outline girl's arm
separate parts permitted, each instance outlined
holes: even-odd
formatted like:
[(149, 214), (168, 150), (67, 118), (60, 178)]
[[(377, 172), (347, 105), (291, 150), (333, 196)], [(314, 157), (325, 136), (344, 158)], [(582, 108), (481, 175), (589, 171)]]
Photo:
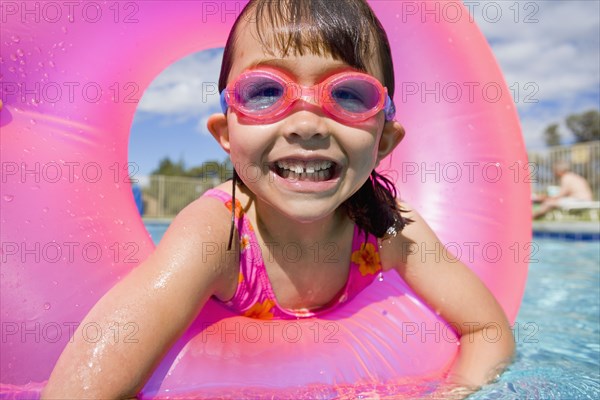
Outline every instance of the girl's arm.
[[(222, 260), (231, 258), (214, 251), (206, 252), (207, 244), (227, 241), (229, 214), (221, 202), (208, 198), (200, 198), (182, 211), (172, 223), (154, 253), (143, 263), (132, 271), (101, 298), (81, 323), (80, 328), (89, 323), (98, 324), (102, 329), (101, 340), (86, 340), (79, 328), (60, 357), (42, 394), (43, 399), (57, 398), (66, 399), (131, 398), (139, 392), (163, 356), (190, 324), (211, 295), (221, 290), (226, 274)], [(119, 335), (115, 335), (115, 327), (119, 327)]]
[[(492, 294), (473, 272), (461, 262), (456, 259), (450, 259), (449, 254), (435, 234), (418, 213), (412, 211), (407, 216), (415, 221), (410, 224), (388, 245), (384, 244), (381, 255), (384, 266), (392, 266), (410, 286), (428, 305), (456, 328), (460, 337), (460, 349), (458, 357), (447, 378), (453, 383), (470, 387), (486, 384), (495, 378), (511, 360), (515, 346), (511, 328), (504, 312)], [(402, 205), (403, 209), (411, 209), (406, 205)]]

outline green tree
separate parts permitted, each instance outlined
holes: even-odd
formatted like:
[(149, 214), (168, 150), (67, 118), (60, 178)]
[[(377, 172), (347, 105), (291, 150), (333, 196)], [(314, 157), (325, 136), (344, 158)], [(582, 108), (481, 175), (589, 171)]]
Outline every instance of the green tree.
[(209, 160), (204, 162), (200, 165), (186, 169), (183, 160), (176, 163), (172, 162), (169, 157), (165, 157), (159, 162), (159, 166), (150, 175), (160, 175), (186, 177), (199, 178), (205, 181), (213, 184), (225, 181), (232, 178), (233, 172), (233, 166), (228, 156), (226, 160), (221, 162), (216, 160)]
[(215, 160), (210, 160), (204, 162), (199, 166), (191, 168), (187, 171), (188, 176), (200, 178), (205, 179), (209, 179), (215, 177), (219, 178), (221, 169), (221, 163)]
[(185, 166), (183, 160), (181, 160), (176, 163), (172, 162), (169, 157), (164, 157), (159, 163), (158, 168), (151, 172), (151, 175), (156, 175), (179, 176), (186, 176)]
[(233, 172), (231, 163), (229, 157), (225, 161), (221, 162), (214, 160), (210, 160), (203, 163), (202, 165), (188, 169), (187, 172), (187, 176), (195, 177), (203, 179), (210, 181), (218, 180), (219, 182), (223, 182), (231, 178)]
[(589, 141), (600, 140), (600, 112), (597, 110), (589, 110), (580, 114), (573, 114), (567, 117), (566, 124), (569, 129), (574, 134), (577, 139), (577, 142), (585, 142)]
[(553, 123), (546, 128), (544, 132), (545, 139), (547, 147), (548, 146), (555, 146), (560, 145), (561, 140), (560, 133), (558, 130), (559, 126), (557, 123)]

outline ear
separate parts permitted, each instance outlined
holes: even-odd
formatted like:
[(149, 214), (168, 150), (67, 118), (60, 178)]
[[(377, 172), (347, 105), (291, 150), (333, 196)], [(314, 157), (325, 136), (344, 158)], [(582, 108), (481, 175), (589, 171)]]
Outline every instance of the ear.
[(228, 128), (227, 119), (226, 115), (222, 113), (212, 114), (208, 119), (207, 123), (207, 127), (210, 132), (215, 139), (228, 154), (230, 153), (230, 145)]
[(377, 164), (394, 150), (397, 145), (401, 142), (405, 135), (405, 131), (401, 124), (396, 121), (389, 121), (385, 123), (379, 144), (377, 160)]

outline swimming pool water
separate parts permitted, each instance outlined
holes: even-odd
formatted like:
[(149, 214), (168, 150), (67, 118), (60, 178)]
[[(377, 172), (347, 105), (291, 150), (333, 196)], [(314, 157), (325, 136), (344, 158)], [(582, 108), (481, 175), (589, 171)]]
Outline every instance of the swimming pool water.
[[(596, 399), (600, 397), (600, 241), (569, 241), (541, 238), (535, 238), (539, 250), (531, 260), (526, 290), (520, 310), (513, 328), (517, 345), (517, 354), (514, 362), (501, 376), (498, 380), (470, 396), (469, 400), (496, 399)], [(388, 388), (373, 388), (362, 395), (355, 392), (351, 398), (395, 398)], [(164, 224), (148, 223), (147, 228), (154, 241), (158, 242), (168, 227)], [(322, 398), (338, 398), (340, 394), (325, 390)], [(398, 395), (406, 397), (405, 387)]]
[(524, 298), (515, 325), (514, 331), (517, 344), (517, 355), (514, 363), (502, 375), (499, 380), (471, 396), (470, 399), (593, 399), (600, 398), (600, 241), (563, 241), (552, 239), (535, 239), (540, 250), (531, 263)]
[(155, 221), (144, 221), (144, 224), (148, 233), (149, 233), (155, 245), (158, 243), (166, 231), (169, 225), (169, 222)]

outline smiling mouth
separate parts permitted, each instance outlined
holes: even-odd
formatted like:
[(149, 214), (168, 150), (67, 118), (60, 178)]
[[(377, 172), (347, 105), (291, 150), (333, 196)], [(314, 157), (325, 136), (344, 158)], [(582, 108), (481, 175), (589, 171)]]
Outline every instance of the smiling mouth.
[(302, 181), (321, 182), (330, 180), (336, 177), (338, 168), (336, 163), (329, 160), (309, 160), (285, 159), (274, 162), (271, 168), (276, 174), (285, 179), (292, 180)]

